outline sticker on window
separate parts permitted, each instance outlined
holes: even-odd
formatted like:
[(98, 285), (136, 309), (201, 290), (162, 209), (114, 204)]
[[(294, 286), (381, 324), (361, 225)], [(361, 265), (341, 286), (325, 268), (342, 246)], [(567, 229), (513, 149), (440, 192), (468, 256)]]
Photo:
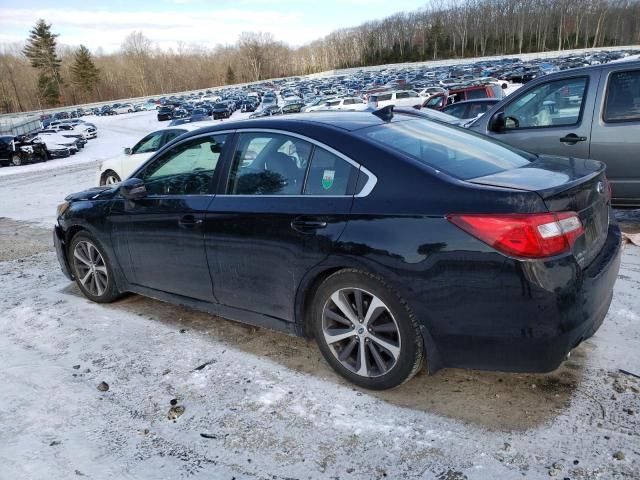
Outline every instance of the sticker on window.
[(324, 173), (322, 179), (322, 185), (325, 190), (327, 190), (331, 188), (334, 182), (335, 172), (335, 170), (324, 170)]

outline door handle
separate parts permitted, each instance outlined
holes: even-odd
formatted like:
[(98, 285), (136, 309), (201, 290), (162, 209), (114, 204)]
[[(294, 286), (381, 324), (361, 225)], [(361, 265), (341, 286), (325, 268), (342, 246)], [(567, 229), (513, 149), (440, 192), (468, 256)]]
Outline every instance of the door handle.
[(179, 225), (183, 227), (190, 227), (197, 226), (203, 223), (203, 219), (198, 219), (193, 215), (188, 214), (190, 215), (184, 215), (179, 221)]
[(585, 141), (587, 140), (587, 137), (583, 136), (579, 136), (573, 133), (569, 133), (571, 134), (568, 134), (564, 137), (560, 138), (560, 142), (570, 144), (574, 144), (578, 142)]
[(295, 219), (291, 222), (291, 226), (293, 229), (302, 233), (311, 233), (316, 230), (324, 228), (327, 226), (327, 222), (321, 220), (300, 218), (299, 219)]

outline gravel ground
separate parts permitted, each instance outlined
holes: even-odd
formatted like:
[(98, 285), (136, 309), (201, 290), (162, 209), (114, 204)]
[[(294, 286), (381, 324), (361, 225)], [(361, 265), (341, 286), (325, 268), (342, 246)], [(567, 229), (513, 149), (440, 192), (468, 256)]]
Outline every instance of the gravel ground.
[[(537, 478), (603, 479), (640, 478), (640, 379), (630, 374), (640, 374), (640, 248), (627, 244), (611, 310), (598, 334), (577, 348), (559, 370), (543, 376), (446, 369), (429, 378), (424, 371), (406, 385), (388, 392), (369, 392), (354, 388), (330, 371), (313, 343), (132, 295), (110, 305), (91, 304), (61, 274), (51, 245), (50, 222), (57, 199), (94, 178), (95, 164), (89, 161), (69, 169), (48, 166), (48, 175), (37, 169), (0, 177), (0, 235), (0, 446), (0, 479), (102, 478), (333, 479), (411, 478), (449, 480)], [(637, 210), (621, 213), (627, 231), (640, 231)], [(34, 208), (17, 208), (21, 198)], [(93, 145), (107, 154), (108, 146)]]

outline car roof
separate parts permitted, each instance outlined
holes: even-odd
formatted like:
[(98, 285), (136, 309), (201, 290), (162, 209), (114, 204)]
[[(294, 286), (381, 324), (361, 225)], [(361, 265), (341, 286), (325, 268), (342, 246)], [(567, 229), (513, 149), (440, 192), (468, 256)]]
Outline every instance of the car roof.
[(446, 106), (445, 108), (448, 107), (455, 105), (463, 104), (478, 103), (497, 103), (501, 101), (502, 99), (495, 98), (491, 97), (492, 98), (485, 98), (473, 99), (456, 102), (452, 104)]
[(257, 128), (274, 128), (286, 130), (290, 129), (295, 130), (301, 126), (314, 127), (326, 127), (348, 131), (353, 131), (374, 126), (402, 121), (415, 120), (415, 117), (400, 113), (394, 114), (391, 120), (387, 122), (371, 112), (343, 111), (316, 111), (312, 112), (299, 113), (277, 116), (238, 120), (234, 120), (222, 123), (217, 123), (208, 129), (212, 131), (224, 129)]

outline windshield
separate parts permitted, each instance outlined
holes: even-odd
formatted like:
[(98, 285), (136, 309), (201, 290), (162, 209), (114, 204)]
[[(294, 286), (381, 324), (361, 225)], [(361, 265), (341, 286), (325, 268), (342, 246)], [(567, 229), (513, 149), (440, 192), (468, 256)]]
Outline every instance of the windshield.
[(523, 166), (534, 160), (535, 156), (500, 143), (476, 133), (427, 120), (416, 119), (389, 123), (363, 129), (356, 132), (384, 146), (406, 154), (438, 170), (464, 180), (493, 174), (506, 170)]

